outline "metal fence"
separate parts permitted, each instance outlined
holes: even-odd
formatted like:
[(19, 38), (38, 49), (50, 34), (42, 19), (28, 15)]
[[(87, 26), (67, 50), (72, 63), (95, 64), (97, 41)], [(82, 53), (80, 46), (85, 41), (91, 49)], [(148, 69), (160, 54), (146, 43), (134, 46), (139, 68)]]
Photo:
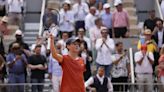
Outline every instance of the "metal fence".
[[(153, 89), (152, 92), (164, 92), (164, 90), (161, 88), (164, 88), (164, 85), (160, 84), (162, 83), (155, 83), (151, 84), (145, 83), (112, 83), (114, 87), (115, 86), (122, 86), (123, 89), (122, 89), (118, 87), (118, 89), (121, 89), (118, 91), (113, 91), (116, 92), (141, 92), (138, 90), (138, 86), (146, 86), (153, 85)], [(43, 85), (44, 87), (44, 88), (43, 92), (53, 92), (52, 88), (52, 84), (50, 83), (24, 83), (10, 84), (6, 83), (8, 84), (0, 84), (0, 92), (12, 92), (14, 91), (9, 91), (11, 86), (12, 87), (15, 86), (13, 87), (22, 86), (24, 87), (24, 92), (31, 92), (31, 86), (34, 85)], [(127, 86), (127, 91), (126, 89)], [(19, 92), (21, 91), (16, 91)], [(86, 91), (89, 92), (91, 91)], [(145, 90), (144, 92), (146, 92)]]
[(52, 88), (52, 84), (50, 83), (3, 83), (5, 84), (0, 84), (0, 92), (15, 92), (15, 91), (14, 89), (13, 91), (13, 86), (15, 90), (16, 89), (16, 92), (21, 92), (23, 91), (19, 91), (19, 87), (22, 87), (24, 91), (22, 92), (32, 92), (32, 86), (36, 85), (39, 86), (37, 85), (42, 86), (43, 86), (43, 92), (53, 92)]

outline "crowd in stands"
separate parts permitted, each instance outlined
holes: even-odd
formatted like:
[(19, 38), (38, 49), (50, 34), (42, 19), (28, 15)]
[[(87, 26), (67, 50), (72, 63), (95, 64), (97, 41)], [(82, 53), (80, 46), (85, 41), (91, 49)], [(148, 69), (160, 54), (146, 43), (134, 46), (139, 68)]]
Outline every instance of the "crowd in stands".
[[(23, 0), (8, 0), (8, 11), (4, 8), (5, 4), (5, 0), (0, 0), (0, 16), (4, 16), (1, 20), (0, 23), (1, 40), (0, 45), (0, 83), (6, 83), (5, 79), (8, 79), (7, 83), (25, 83), (29, 82), (34, 83), (44, 83), (45, 73), (49, 73), (49, 78), (52, 83), (53, 92), (60, 92), (60, 84), (62, 80), (62, 68), (58, 60), (54, 59), (52, 56), (49, 43), (49, 35), (51, 34), (55, 37), (54, 43), (58, 53), (62, 55), (66, 55), (69, 53), (67, 44), (70, 38), (78, 40), (78, 43), (71, 41), (72, 43), (76, 44), (79, 51), (79, 56), (83, 58), (85, 66), (84, 78), (86, 90), (93, 92), (119, 92), (128, 90), (128, 86), (118, 85), (114, 85), (111, 83), (128, 83), (131, 75), (130, 64), (129, 56), (126, 49), (124, 48), (125, 44), (124, 42), (115, 42), (113, 38), (128, 38), (130, 29), (129, 18), (128, 12), (123, 8), (123, 4), (122, 0), (114, 0), (114, 4), (115, 10), (111, 12), (112, 4), (104, 0), (89, 0), (89, 2), (85, 2), (84, 0), (76, 0), (76, 3), (72, 3), (70, 0), (66, 0), (62, 3), (62, 7), (59, 12), (59, 16), (55, 13), (51, 12), (54, 10), (50, 7), (47, 7), (45, 13), (43, 17), (43, 23), (44, 29), (43, 36), (38, 35), (36, 38), (36, 42), (30, 46), (23, 41), (23, 31), (21, 31), (23, 11), (24, 10), (23, 5), (24, 4)], [(155, 11), (151, 10), (149, 13), (150, 17), (145, 20), (144, 23), (143, 30), (140, 35), (137, 45), (138, 51), (134, 53), (136, 83), (147, 83), (152, 84), (155, 80), (153, 79), (157, 78), (156, 82), (160, 82), (162, 86), (159, 86), (158, 89), (162, 92), (164, 91), (164, 33), (163, 20), (155, 16)], [(16, 40), (9, 45), (9, 49), (6, 54), (4, 50), (3, 39), (3, 35), (8, 35), (9, 33), (8, 24), (18, 25), (20, 29), (16, 30), (15, 35)], [(13, 85), (8, 87), (3, 86), (2, 88), (0, 85), (0, 91), (5, 92), (24, 92), (24, 85), (19, 85), (17, 86)], [(147, 85), (146, 87), (142, 85), (137, 85), (138, 92), (153, 92), (153, 85)], [(43, 92), (43, 85), (32, 85), (31, 90), (34, 92)], [(96, 74), (92, 68), (93, 66), (96, 66)], [(28, 77), (30, 77), (30, 81), (27, 81)], [(7, 14), (8, 12), (8, 16), (5, 16)], [(157, 73), (154, 71), (158, 71)]]
[(24, 28), (23, 27), (23, 17), (24, 13), (25, 9), (24, 11), (25, 4), (24, 0), (0, 0), (0, 17), (3, 17), (1, 22), (0, 23), (0, 28), (1, 34), (6, 35), (11, 35), (12, 32), (13, 34), (12, 29), (9, 29), (8, 25), (12, 25), (18, 27), (20, 29)]

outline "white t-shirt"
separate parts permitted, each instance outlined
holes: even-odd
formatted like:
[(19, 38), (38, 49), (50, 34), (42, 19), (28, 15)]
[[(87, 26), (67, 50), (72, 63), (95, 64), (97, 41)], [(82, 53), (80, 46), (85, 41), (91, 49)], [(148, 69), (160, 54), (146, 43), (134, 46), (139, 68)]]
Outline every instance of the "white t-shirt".
[[(139, 51), (135, 53), (135, 57), (134, 58), (136, 63), (135, 72), (138, 73), (153, 73), (152, 65), (150, 63), (147, 57), (148, 55), (150, 59), (151, 58), (154, 62), (154, 56), (152, 52), (147, 53), (149, 52), (147, 52), (145, 56), (143, 56), (142, 52), (140, 51)], [(137, 62), (140, 60), (142, 59), (140, 58), (142, 58), (145, 57), (144, 58), (141, 65), (140, 66)]]
[(59, 30), (63, 32), (63, 31), (66, 32), (72, 32), (74, 29), (74, 15), (73, 11), (70, 10), (66, 12), (62, 9), (61, 8), (59, 15), (60, 13), (60, 19), (59, 26)]
[(89, 8), (87, 4), (83, 2), (82, 2), (80, 6), (78, 3), (75, 3), (73, 6), (73, 10), (75, 14), (75, 20), (78, 21), (84, 21), (84, 19), (89, 12)]
[(23, 5), (23, 0), (8, 0), (9, 10), (9, 12), (12, 12), (21, 13), (21, 8)]

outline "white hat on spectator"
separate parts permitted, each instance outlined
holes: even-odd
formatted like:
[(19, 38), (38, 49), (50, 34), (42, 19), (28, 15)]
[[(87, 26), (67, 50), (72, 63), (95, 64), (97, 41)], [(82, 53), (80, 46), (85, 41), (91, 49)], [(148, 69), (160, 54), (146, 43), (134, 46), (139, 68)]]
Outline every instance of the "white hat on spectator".
[(9, 23), (8, 22), (8, 18), (9, 17), (5, 16), (0, 20), (3, 22)]
[(145, 35), (151, 35), (152, 33), (150, 29), (145, 29), (144, 32)]
[(15, 33), (15, 35), (19, 35), (23, 36), (23, 34), (21, 30), (19, 29), (17, 29)]
[(64, 3), (69, 4), (71, 4), (71, 1), (69, 0), (65, 0)]
[(120, 0), (115, 0), (114, 5), (115, 6), (119, 6), (117, 5), (122, 4), (122, 1)]
[(104, 9), (110, 8), (111, 7), (109, 3), (105, 3), (103, 6)]

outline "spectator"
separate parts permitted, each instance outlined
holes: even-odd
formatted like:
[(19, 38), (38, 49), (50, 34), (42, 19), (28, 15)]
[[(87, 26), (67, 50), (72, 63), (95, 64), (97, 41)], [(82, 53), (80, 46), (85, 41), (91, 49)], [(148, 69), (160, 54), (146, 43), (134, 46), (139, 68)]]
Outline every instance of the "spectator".
[[(31, 83), (44, 83), (44, 77), (45, 71), (47, 68), (47, 63), (46, 65), (47, 61), (45, 57), (46, 56), (41, 55), (41, 45), (36, 45), (35, 48), (35, 54), (31, 55), (28, 59), (28, 66), (31, 70)], [(32, 92), (43, 92), (43, 85), (32, 85)]]
[(104, 8), (104, 12), (102, 13), (100, 17), (101, 17), (103, 25), (108, 28), (108, 31), (111, 38), (112, 38), (112, 13), (110, 11), (110, 7), (111, 7), (109, 3), (105, 3), (103, 7)]
[(50, 39), (51, 37), (51, 46), (52, 56), (59, 62), (62, 67), (63, 73), (62, 79), (60, 92), (85, 92), (84, 82), (83, 77), (83, 73), (85, 69), (84, 68), (84, 63), (83, 59), (78, 56), (80, 48), (79, 50), (79, 40), (71, 38), (67, 40), (66, 45), (66, 46), (68, 49), (68, 55), (62, 55), (58, 54), (54, 46), (54, 38), (51, 34)]
[[(152, 84), (153, 82), (153, 74), (152, 76), (153, 70), (152, 66), (154, 62), (154, 56), (152, 52), (147, 51), (147, 45), (142, 45), (140, 50), (139, 51), (135, 53), (135, 57), (134, 57), (136, 64), (135, 71), (137, 78), (137, 83), (145, 83)], [(146, 85), (146, 87), (142, 85), (138, 85), (138, 91), (141, 92), (153, 92), (153, 86), (151, 85)]]
[(123, 8), (122, 1), (120, 0), (115, 0), (114, 6), (116, 7), (116, 10), (113, 14), (113, 19), (112, 17), (113, 23), (112, 22), (114, 30), (114, 35), (113, 36), (117, 38), (123, 37), (124, 38), (128, 36), (127, 34), (129, 30), (130, 25), (129, 24), (129, 18), (128, 14)]
[(158, 19), (155, 15), (155, 10), (151, 10), (150, 12), (149, 10), (149, 18), (144, 21), (144, 29), (149, 29), (153, 32), (156, 25), (156, 22), (159, 18)]
[(104, 66), (105, 70), (105, 76), (110, 77), (110, 73), (112, 66), (112, 60), (111, 58), (113, 50), (114, 52), (115, 47), (114, 40), (110, 38), (109, 39), (108, 33), (108, 29), (106, 27), (102, 27), (101, 29), (101, 33), (102, 37), (96, 40), (96, 42), (95, 46), (97, 53), (97, 57), (96, 59), (97, 69), (99, 68), (97, 67)]
[(88, 11), (90, 11), (86, 17), (85, 18), (85, 27), (86, 31), (87, 31), (91, 30), (89, 29), (95, 26), (95, 22), (94, 22), (97, 17), (96, 16), (96, 8), (94, 7), (90, 7), (90, 10)]
[(5, 16), (6, 14), (6, 7), (5, 9), (6, 4), (6, 0), (0, 0), (0, 16)]
[(85, 67), (86, 71), (84, 73), (84, 80), (87, 81), (91, 75), (91, 68), (90, 64), (91, 64), (93, 60), (92, 57), (92, 53), (88, 50), (87, 43), (85, 41), (81, 41), (80, 43), (80, 47), (81, 51), (80, 49), (80, 55), (79, 56), (83, 58), (84, 62), (86, 69)]
[(99, 1), (97, 5), (97, 11), (99, 17), (102, 13), (103, 11), (103, 2), (101, 1)]
[(48, 70), (49, 76), (52, 82), (53, 90), (53, 92), (60, 92), (60, 85), (61, 87), (60, 83), (61, 85), (62, 73), (62, 69), (58, 62), (51, 56), (53, 55), (50, 55), (49, 59)]
[[(31, 54), (28, 44), (23, 41), (23, 34), (21, 30), (17, 29), (15, 33), (15, 38), (16, 40), (9, 44), (8, 54), (9, 53), (10, 53), (13, 43), (19, 43), (22, 53), (26, 56), (27, 59)], [(27, 79), (27, 73), (26, 69), (24, 69), (25, 76)]]
[[(112, 77), (112, 83), (126, 83), (128, 82), (128, 78), (130, 71), (130, 62), (128, 57), (127, 54), (126, 50), (123, 50), (123, 43), (121, 42), (117, 42), (116, 45), (116, 54), (114, 54), (113, 59), (113, 68), (111, 73)], [(122, 86), (124, 85), (115, 85), (113, 86), (114, 90), (114, 91), (118, 92), (122, 92), (123, 91), (127, 92), (128, 85)]]
[(154, 31), (152, 39), (153, 38), (157, 44), (159, 49), (163, 46), (161, 45), (164, 44), (164, 33), (163, 20), (160, 19), (156, 21), (156, 27)]
[(101, 67), (98, 68), (98, 72), (97, 72), (96, 76), (89, 78), (90, 79), (85, 82), (85, 87), (91, 91), (92, 92), (113, 92), (113, 88), (112, 84), (110, 80), (106, 75), (105, 77), (105, 68), (101, 66)]
[[(19, 43), (15, 43), (17, 42), (13, 43), (11, 49), (12, 51), (8, 53), (7, 57), (6, 61), (7, 59), (7, 64), (9, 71), (8, 69), (9, 74), (8, 79), (9, 79), (9, 83), (25, 83), (25, 71), (24, 71), (26, 68), (27, 63), (27, 59), (25, 55), (23, 54), (20, 46)], [(21, 92), (25, 91), (24, 90), (24, 86), (23, 85), (19, 85), (18, 87), (18, 91)], [(15, 86), (11, 86), (9, 90), (9, 92), (16, 92), (16, 88)]]
[(70, 35), (66, 32), (63, 32), (62, 35), (62, 39), (58, 40), (57, 44), (58, 48), (60, 48), (61, 51), (60, 51), (62, 55), (67, 55), (68, 53), (68, 49), (66, 47), (66, 41), (68, 40), (69, 36)]
[(8, 5), (9, 9), (8, 12), (9, 12), (8, 16), (9, 14), (10, 24), (18, 25), (20, 28), (22, 23), (21, 24), (22, 21), (22, 14), (23, 10), (22, 10), (24, 2), (23, 0), (8, 0)]
[(158, 74), (159, 82), (162, 83), (162, 84), (163, 85), (159, 86), (160, 92), (163, 92), (164, 90), (164, 45), (163, 45), (160, 51), (160, 57), (158, 63), (159, 61), (158, 70)]
[(8, 18), (9, 17), (5, 16), (1, 19), (0, 24), (0, 31), (2, 35), (9, 35), (10, 31), (8, 28)]
[(81, 28), (85, 29), (85, 24), (84, 20), (86, 19), (84, 19), (89, 12), (89, 10), (88, 5), (84, 2), (80, 1), (82, 0), (77, 0), (77, 4), (76, 2), (73, 6), (73, 10), (75, 13), (75, 24), (76, 34), (79, 28)]
[(45, 14), (43, 16), (43, 25), (46, 31), (47, 30), (48, 30), (50, 25), (48, 24), (50, 23), (47, 23), (50, 18), (52, 20), (52, 24), (57, 25), (58, 25), (58, 18), (57, 14), (55, 14), (51, 11), (54, 10), (50, 7), (47, 7)]
[(144, 32), (145, 39), (141, 44), (141, 41), (138, 42), (138, 47), (137, 45), (138, 49), (141, 49), (141, 45), (143, 44), (147, 44), (147, 51), (150, 52), (155, 53), (153, 52), (157, 51), (157, 46), (155, 41), (151, 39), (152, 37), (152, 33), (150, 29), (145, 29)]
[(87, 45), (88, 50), (91, 50), (91, 43), (89, 38), (85, 36), (85, 30), (83, 28), (79, 28), (78, 30), (78, 34), (76, 38), (76, 39), (80, 39), (80, 41), (84, 41), (88, 44)]
[(94, 48), (96, 41), (98, 38), (101, 38), (101, 34), (102, 20), (99, 18), (98, 17), (95, 21), (95, 26), (90, 28), (92, 29), (89, 30), (89, 36), (91, 40), (92, 46), (92, 48)]
[(71, 9), (71, 2), (67, 0), (65, 2), (64, 0), (63, 7), (60, 11), (60, 16), (59, 29), (61, 33), (64, 32), (68, 32), (69, 33), (69, 37), (71, 37), (73, 35), (74, 29), (74, 14), (72, 10)]
[(9, 45), (9, 51), (8, 49), (9, 53), (12, 46), (12, 44), (16, 42), (17, 44), (18, 42), (20, 46), (23, 51), (23, 52), (27, 57), (30, 56), (31, 52), (30, 54), (30, 50), (28, 44), (23, 41), (23, 34), (21, 30), (17, 29), (15, 33), (15, 36), (16, 40), (10, 44)]
[(144, 33), (145, 38), (141, 44), (141, 41), (138, 42), (138, 47), (137, 45), (138, 49), (140, 49), (142, 44), (146, 44), (147, 46), (147, 50), (148, 52), (152, 52), (154, 56), (153, 70), (154, 72), (156, 65), (158, 65), (159, 54), (158, 50), (159, 52), (158, 47), (158, 45), (156, 43), (152, 38), (152, 33), (150, 29), (146, 29), (145, 28)]
[(46, 58), (46, 48), (43, 42), (43, 38), (42, 37), (38, 35), (36, 38), (36, 43), (35, 43), (31, 45), (31, 50), (33, 54), (35, 51), (36, 44), (37, 45), (41, 45), (41, 55), (44, 55)]

